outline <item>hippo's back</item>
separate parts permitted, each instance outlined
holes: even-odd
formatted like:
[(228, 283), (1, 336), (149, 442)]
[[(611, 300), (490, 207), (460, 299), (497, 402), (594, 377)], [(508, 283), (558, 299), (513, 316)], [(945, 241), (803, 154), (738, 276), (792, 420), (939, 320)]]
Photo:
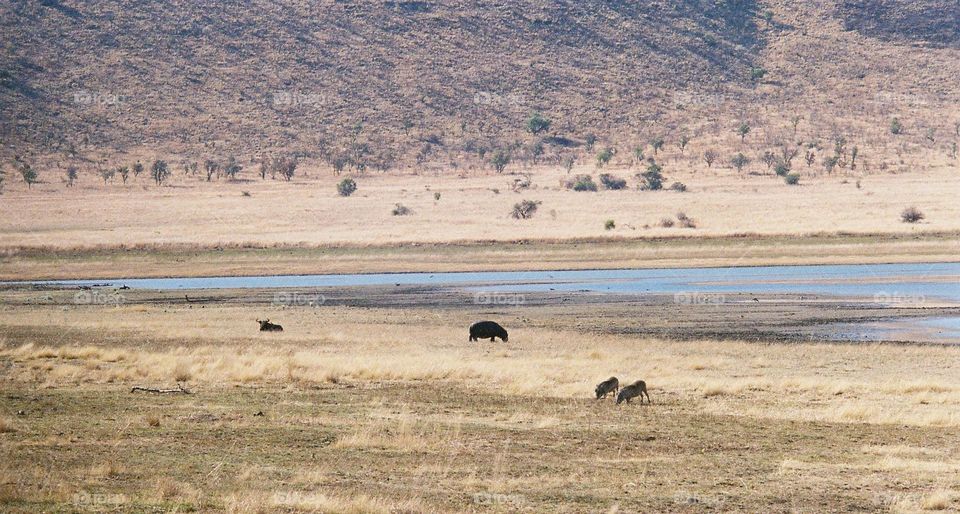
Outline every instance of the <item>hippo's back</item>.
[(505, 329), (497, 323), (492, 321), (479, 321), (470, 326), (469, 332), (472, 337), (482, 338), (501, 337), (506, 333)]

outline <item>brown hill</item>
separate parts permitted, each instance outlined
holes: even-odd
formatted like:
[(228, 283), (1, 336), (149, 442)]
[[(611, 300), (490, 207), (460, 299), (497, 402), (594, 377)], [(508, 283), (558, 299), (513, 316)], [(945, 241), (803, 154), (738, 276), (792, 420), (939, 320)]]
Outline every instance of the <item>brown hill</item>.
[[(721, 145), (737, 143), (733, 128), (744, 120), (753, 125), (756, 145), (788, 135), (789, 118), (802, 116), (806, 129), (802, 137), (827, 141), (841, 134), (884, 152), (910, 153), (910, 146), (943, 152), (946, 137), (956, 137), (949, 107), (957, 101), (955, 78), (960, 71), (957, 7), (946, 0), (851, 0), (796, 3), (712, 0), (622, 2), (609, 0), (427, 1), (216, 2), (78, 1), (45, 0), (40, 2), (9, 2), (0, 6), (4, 47), (0, 60), (0, 123), (4, 160), (23, 154), (47, 166), (77, 159), (94, 163), (135, 156), (197, 159), (235, 155), (245, 159), (280, 152), (332, 162), (352, 156), (371, 167), (414, 162), (446, 167), (485, 162), (491, 149), (510, 147), (516, 159), (536, 160), (536, 141), (545, 143), (545, 156), (555, 156), (583, 143), (591, 133), (629, 155), (629, 148), (658, 134), (674, 138), (683, 133)], [(524, 131), (525, 120), (537, 110), (553, 121), (547, 139), (533, 141)], [(903, 139), (891, 139), (886, 127), (895, 115), (908, 127)]]

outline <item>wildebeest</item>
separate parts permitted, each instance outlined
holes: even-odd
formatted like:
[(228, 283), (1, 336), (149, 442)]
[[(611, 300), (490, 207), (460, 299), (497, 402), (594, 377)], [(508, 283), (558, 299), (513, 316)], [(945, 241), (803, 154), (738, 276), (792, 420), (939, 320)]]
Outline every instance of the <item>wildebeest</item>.
[(622, 388), (617, 396), (616, 403), (619, 404), (624, 401), (630, 403), (631, 399), (639, 396), (641, 399), (641, 403), (643, 403), (643, 395), (646, 395), (647, 401), (649, 404), (651, 402), (644, 380), (638, 380), (632, 384)]
[(470, 326), (469, 331), (470, 332), (469, 341), (476, 341), (479, 339), (484, 339), (489, 338), (491, 342), (495, 341), (495, 338), (499, 337), (504, 342), (508, 342), (508, 333), (502, 326), (495, 322), (491, 321), (479, 321)]
[(617, 377), (610, 377), (610, 378), (602, 382), (596, 386), (595, 391), (597, 399), (606, 398), (608, 394), (617, 392), (619, 388), (619, 382)]
[(270, 323), (269, 319), (265, 320), (261, 320), (257, 319), (256, 321), (260, 324), (260, 331), (283, 331), (282, 325)]

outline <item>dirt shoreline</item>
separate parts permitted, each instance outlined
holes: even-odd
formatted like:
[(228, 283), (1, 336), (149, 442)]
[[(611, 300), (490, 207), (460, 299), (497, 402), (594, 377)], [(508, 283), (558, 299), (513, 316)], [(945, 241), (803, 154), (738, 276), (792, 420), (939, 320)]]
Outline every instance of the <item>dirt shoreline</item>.
[(142, 278), (404, 272), (505, 271), (553, 271), (557, 270), (784, 265), (904, 263), (917, 262), (956, 262), (960, 253), (960, 233), (942, 232), (911, 235), (871, 234), (860, 235), (758, 236), (549, 241), (543, 240), (464, 243), (367, 246), (346, 246), (210, 247), (190, 245), (100, 248), (68, 250), (37, 248), (9, 248), (0, 254), (0, 277), (1, 281)]
[[(923, 341), (867, 340), (861, 338), (825, 337), (823, 328), (828, 325), (851, 324), (851, 334), (856, 333), (854, 324), (915, 318), (960, 316), (960, 306), (945, 302), (881, 304), (868, 297), (843, 297), (805, 293), (732, 293), (708, 296), (717, 300), (690, 302), (670, 294), (600, 294), (589, 292), (538, 292), (507, 295), (517, 300), (496, 304), (458, 286), (399, 285), (395, 286), (372, 286), (155, 291), (132, 289), (101, 288), (102, 305), (92, 305), (87, 308), (113, 308), (110, 298), (119, 298), (116, 304), (128, 308), (139, 305), (166, 305), (172, 308), (203, 308), (220, 305), (240, 305), (260, 309), (265, 317), (295, 324), (314, 309), (352, 309), (381, 310), (385, 312), (414, 311), (450, 319), (452, 324), (463, 324), (474, 318), (491, 318), (501, 320), (508, 325), (551, 330), (568, 330), (599, 334), (644, 336), (675, 340), (703, 339), (778, 342), (885, 342), (927, 344)], [(0, 292), (0, 303), (11, 307), (48, 306), (76, 306), (77, 288), (45, 287), (9, 287)]]

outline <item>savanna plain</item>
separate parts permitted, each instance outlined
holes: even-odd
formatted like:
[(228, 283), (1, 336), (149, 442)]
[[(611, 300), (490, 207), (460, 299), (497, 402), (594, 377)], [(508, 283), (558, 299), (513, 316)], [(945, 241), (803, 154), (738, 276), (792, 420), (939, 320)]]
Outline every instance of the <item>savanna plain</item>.
[[(936, 510), (956, 508), (960, 497), (960, 389), (956, 382), (960, 352), (951, 346), (763, 342), (631, 335), (603, 329), (607, 309), (543, 305), (410, 304), (397, 306), (276, 305), (276, 292), (251, 290), (187, 295), (130, 290), (112, 292), (117, 301), (78, 306), (76, 289), (5, 289), (1, 315), (0, 380), (2, 384), (0, 498), (7, 512), (65, 511), (136, 512), (373, 512), (554, 511), (558, 512)], [(609, 376), (646, 380), (653, 403), (615, 404), (611, 398), (595, 400), (593, 386)], [(478, 317), (497, 319), (511, 329), (509, 342), (467, 342), (467, 326)], [(285, 325), (282, 333), (259, 333), (254, 319), (266, 317)], [(135, 386), (175, 390), (169, 393), (133, 392)]]

